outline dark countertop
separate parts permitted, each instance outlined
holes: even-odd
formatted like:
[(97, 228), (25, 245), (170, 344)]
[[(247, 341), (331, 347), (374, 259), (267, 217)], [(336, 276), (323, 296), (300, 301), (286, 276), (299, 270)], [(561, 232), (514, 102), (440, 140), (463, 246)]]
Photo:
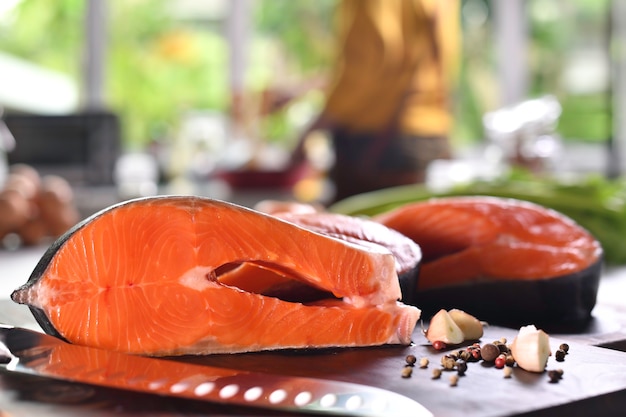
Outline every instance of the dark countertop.
[[(565, 372), (563, 380), (556, 384), (549, 383), (546, 374), (532, 374), (516, 369), (511, 379), (504, 379), (498, 370), (478, 363), (470, 364), (468, 371), (456, 387), (449, 387), (447, 373), (440, 381), (429, 378), (432, 368), (438, 366), (442, 353), (433, 350), (416, 328), (413, 345), (355, 349), (330, 349), (318, 351), (273, 352), (176, 358), (189, 362), (246, 370), (254, 370), (298, 376), (309, 376), (363, 383), (389, 389), (416, 399), (438, 416), (455, 417), (467, 416), (486, 417), (510, 416), (589, 415), (623, 415), (623, 408), (626, 404), (626, 314), (626, 305), (620, 300), (626, 288), (626, 267), (605, 270), (592, 321), (577, 334), (550, 334), (553, 351), (564, 341), (571, 346), (565, 362), (556, 362), (553, 354), (548, 363), (548, 369), (562, 368)], [(270, 415), (266, 412), (251, 409), (236, 409), (191, 401), (175, 400), (143, 394), (125, 392), (82, 385), (0, 373), (0, 410), (13, 417), (32, 415), (68, 416), (133, 415), (185, 416), (190, 415)], [(0, 301), (0, 322), (38, 329), (26, 307), (14, 304), (6, 299)], [(405, 356), (410, 353), (418, 357), (428, 357), (431, 364), (427, 370), (415, 369), (411, 379), (402, 378), (400, 374)], [(491, 326), (486, 329), (482, 342), (505, 337), (511, 341), (517, 330)], [(7, 259), (20, 259), (0, 253), (0, 270), (6, 269)], [(35, 259), (33, 253), (21, 259)], [(22, 280), (13, 278), (17, 285)]]

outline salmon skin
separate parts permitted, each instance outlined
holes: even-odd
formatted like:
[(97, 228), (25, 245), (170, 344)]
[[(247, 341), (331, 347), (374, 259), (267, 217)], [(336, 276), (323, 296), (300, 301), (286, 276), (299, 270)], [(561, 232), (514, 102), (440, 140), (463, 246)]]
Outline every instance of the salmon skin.
[(410, 203), (374, 217), (376, 221), (405, 235), (420, 245), (423, 255), (417, 286), (416, 300), (426, 315), (443, 308), (461, 308), (491, 322), (515, 326), (529, 322), (546, 323), (587, 320), (595, 304), (602, 262), (602, 248), (599, 242), (586, 230), (569, 218), (555, 211), (530, 202), (497, 197), (467, 196), (437, 198), (420, 202)]
[[(25, 284), (12, 293), (12, 300), (29, 306), (43, 330), (73, 343), (136, 354), (159, 356), (169, 355), (229, 353), (281, 349), (408, 344), (420, 313), (418, 308), (402, 304), (394, 256), (385, 248), (378, 246), (365, 247), (318, 233), (266, 214), (229, 203), (200, 197), (178, 196), (160, 196), (127, 201), (104, 210), (76, 225), (48, 249)], [(289, 301), (244, 290), (219, 282), (220, 271), (245, 262), (277, 270), (333, 297), (309, 303)]]

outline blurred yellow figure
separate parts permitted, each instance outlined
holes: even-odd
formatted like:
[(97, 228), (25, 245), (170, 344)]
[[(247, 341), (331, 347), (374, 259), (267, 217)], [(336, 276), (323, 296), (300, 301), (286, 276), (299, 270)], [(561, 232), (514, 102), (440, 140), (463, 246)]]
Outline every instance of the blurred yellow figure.
[(449, 98), (457, 68), (460, 39), (459, 0), (342, 0), (338, 7), (338, 55), (329, 82), (323, 111), (305, 134), (316, 129), (326, 129), (331, 133), (336, 161), (329, 175), (336, 188), (335, 201), (354, 194), (392, 186), (423, 181), (428, 163), (435, 159), (451, 157), (449, 138), (452, 122)]

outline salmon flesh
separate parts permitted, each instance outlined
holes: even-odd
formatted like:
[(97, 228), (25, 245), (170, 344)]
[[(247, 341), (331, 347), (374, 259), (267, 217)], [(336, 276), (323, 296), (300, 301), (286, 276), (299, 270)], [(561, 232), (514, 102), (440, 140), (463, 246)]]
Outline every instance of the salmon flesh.
[(443, 287), (493, 281), (537, 281), (581, 272), (598, 262), (602, 256), (602, 248), (599, 242), (586, 230), (569, 218), (555, 211), (530, 202), (494, 197), (468, 196), (436, 198), (428, 201), (411, 203), (375, 217), (376, 221), (407, 236), (422, 248), (423, 258), (418, 283), (418, 291)]
[[(44, 330), (72, 343), (151, 356), (245, 352), (263, 350), (408, 344), (420, 314), (420, 309), (402, 303), (395, 256), (382, 245), (364, 245), (323, 234), (268, 214), (209, 198), (182, 196), (161, 196), (128, 201), (106, 209), (76, 225), (48, 249), (26, 283), (12, 294), (13, 301), (28, 305)], [(220, 277), (242, 265), (252, 265), (278, 272), (327, 296), (307, 302), (265, 295), (223, 282)]]

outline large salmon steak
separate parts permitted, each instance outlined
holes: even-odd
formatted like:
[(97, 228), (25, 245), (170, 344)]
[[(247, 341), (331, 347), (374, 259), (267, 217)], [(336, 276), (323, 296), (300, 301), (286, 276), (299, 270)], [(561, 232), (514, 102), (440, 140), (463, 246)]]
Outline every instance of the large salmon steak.
[[(184, 196), (160, 196), (127, 201), (101, 211), (79, 223), (49, 247), (25, 284), (13, 292), (12, 300), (28, 305), (44, 331), (73, 343), (136, 354), (155, 356), (243, 352), (282, 349), (371, 346), (387, 344), (409, 344), (420, 313), (419, 308), (402, 303), (398, 271), (407, 269), (383, 243), (359, 243), (354, 237), (343, 239), (255, 210), (208, 198)], [(296, 293), (286, 297), (272, 296), (239, 287), (221, 279), (241, 267), (259, 272), (246, 275), (248, 280), (262, 279), (262, 271), (270, 271), (298, 282), (293, 288), (310, 287), (318, 296), (299, 301)], [(419, 247), (409, 245), (417, 262), (420, 256)], [(370, 223), (379, 231), (380, 224)]]
[(494, 323), (517, 326), (532, 323), (550, 325), (578, 326), (588, 321), (594, 308), (601, 275), (603, 252), (600, 243), (592, 234), (568, 217), (558, 212), (530, 202), (507, 198), (478, 196), (443, 197), (406, 204), (372, 218), (378, 222), (405, 235), (419, 245), (423, 256), (414, 300), (427, 316), (443, 308), (459, 308)]

